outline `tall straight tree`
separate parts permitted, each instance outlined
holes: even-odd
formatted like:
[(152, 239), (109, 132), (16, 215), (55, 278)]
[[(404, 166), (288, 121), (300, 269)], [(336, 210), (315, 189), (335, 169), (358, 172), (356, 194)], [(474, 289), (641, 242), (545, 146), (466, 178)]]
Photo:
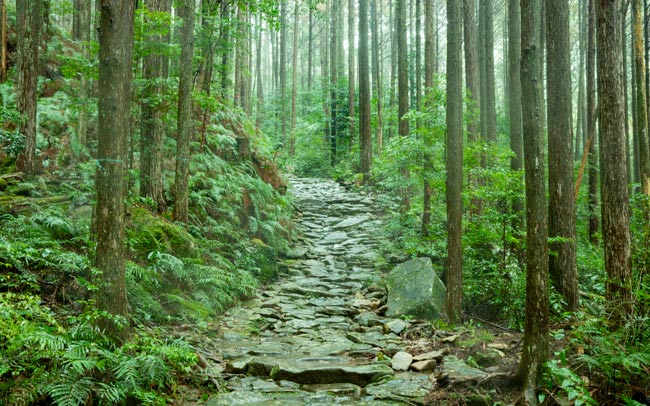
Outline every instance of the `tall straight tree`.
[[(425, 0), (425, 47), (424, 56), (425, 78), (424, 86), (427, 93), (433, 87), (435, 63), (434, 26), (434, 17), (433, 0)], [(431, 154), (426, 150), (424, 154), (423, 181), (423, 203), (422, 226), (422, 235), (426, 237), (429, 235), (429, 230), (431, 219), (431, 197), (432, 193), (431, 186), (431, 180), (428, 175), (432, 169), (431, 158)]]
[(337, 48), (338, 36), (342, 34), (337, 30), (337, 14), (336, 10), (340, 5), (340, 0), (331, 0), (330, 15), (330, 50), (330, 111), (331, 117), (329, 125), (330, 157), (330, 163), (332, 167), (337, 164), (337, 139), (338, 135), (337, 126), (337, 108), (338, 110), (337, 101), (338, 71), (337, 67), (338, 63), (338, 53)]
[(480, 100), (481, 133), (486, 141), (496, 142), (496, 113), (495, 90), (494, 61), (494, 50), (493, 19), (494, 0), (480, 0), (479, 23), (479, 53), (480, 75)]
[(494, 60), (494, 23), (493, 19), (494, 13), (494, 0), (483, 0), (482, 3), (485, 3), (485, 42), (484, 44), (486, 53), (485, 57), (486, 87), (485, 103), (487, 126), (487, 140), (493, 142), (497, 142), (496, 117), (496, 98), (495, 83)]
[[(102, 0), (99, 30), (98, 130), (97, 163), (95, 186), (97, 193), (97, 200), (94, 220), (97, 245), (95, 255), (95, 265), (101, 272), (101, 282), (96, 294), (98, 309), (115, 316), (128, 317), (129, 307), (127, 295), (125, 269), (125, 210), (128, 138), (129, 134), (131, 90), (131, 78), (134, 26), (134, 2), (115, 0)], [(129, 334), (128, 325), (125, 321), (117, 322), (115, 318), (102, 318), (98, 324), (110, 337), (119, 342), (125, 341)]]
[(370, 105), (371, 101), (369, 73), (368, 40), (368, 0), (359, 0), (359, 65), (358, 69), (359, 79), (359, 133), (361, 174), (364, 173), (364, 181), (366, 181), (370, 171), (372, 159), (371, 111)]
[(86, 33), (89, 29), (90, 25), (91, 13), (91, 1), (78, 0), (74, 0), (74, 4), (73, 25), (72, 35), (74, 40), (79, 41), (85, 40), (87, 34)]
[[(394, 29), (390, 29), (390, 48), (391, 52), (390, 59), (390, 69), (389, 100), (389, 106), (393, 106), (395, 105), (397, 74), (398, 47), (397, 42), (398, 31)], [(389, 16), (389, 27), (396, 27), (397, 23), (396, 18), (397, 17), (395, 12), (397, 5), (395, 4), (397, 0), (388, 0)], [(388, 126), (389, 132), (388, 137), (390, 138), (393, 134), (391, 131), (391, 126)]]
[(383, 91), (381, 63), (380, 56), (380, 40), (378, 28), (377, 6), (376, 1), (370, 1), (372, 34), (372, 65), (373, 87), (376, 91), (377, 109), (376, 107), (377, 114), (376, 137), (377, 155), (381, 154), (383, 143)]
[(280, 104), (280, 116), (281, 126), (282, 142), (287, 143), (286, 106), (286, 75), (287, 53), (287, 39), (286, 2), (282, 1), (280, 4), (280, 43), (279, 66)]
[[(73, 17), (73, 38), (77, 41), (81, 41), (83, 52), (85, 57), (89, 57), (90, 51), (91, 27), (92, 13), (90, 1), (75, 0), (75, 13)], [(80, 145), (87, 146), (88, 119), (88, 105), (87, 101), (90, 96), (90, 80), (87, 74), (81, 73), (80, 82), (79, 97), (81, 101), (77, 121), (77, 141)]]
[(578, 12), (579, 18), (579, 37), (578, 41), (579, 51), (578, 78), (578, 94), (576, 118), (576, 132), (575, 137), (574, 160), (579, 162), (583, 154), (583, 149), (586, 142), (586, 108), (585, 95), (586, 91), (585, 80), (586, 39), (588, 30), (587, 25), (587, 2), (579, 2)]
[[(521, 74), (520, 64), (521, 54), (521, 15), (520, 0), (509, 0), (508, 15), (508, 73), (510, 80), (508, 88), (510, 144), (510, 148), (514, 154), (511, 159), (511, 170), (516, 171), (523, 169), (522, 119), (521, 91), (521, 82), (520, 78)], [(516, 212), (521, 210), (521, 204), (514, 208)]]
[(596, 136), (596, 80), (595, 76), (596, 64), (596, 10), (595, 0), (589, 0), (588, 5), (588, 30), (586, 64), (586, 85), (587, 107), (587, 119), (588, 167), (589, 167), (588, 174), (588, 236), (591, 243), (596, 245), (599, 228), (599, 219), (597, 211), (598, 205), (598, 156), (596, 148), (597, 137)]
[(4, 83), (7, 79), (7, 23), (6, 0), (0, 0), (0, 83)]
[(177, 144), (175, 176), (175, 187), (174, 220), (182, 222), (188, 222), (188, 188), (189, 168), (191, 157), (190, 143), (194, 131), (191, 112), (192, 70), (192, 64), (194, 48), (194, 14), (195, 0), (183, 0), (180, 6), (179, 12), (183, 22), (180, 32), (181, 52), (179, 78), (177, 129)]
[(240, 106), (245, 113), (250, 114), (250, 72), (249, 63), (250, 55), (248, 10), (246, 4), (239, 4), (237, 11), (237, 27), (236, 50), (235, 73), (235, 82), (234, 97), (235, 105)]
[(329, 120), (331, 116), (329, 108), (330, 107), (329, 96), (329, 69), (328, 52), (329, 48), (328, 44), (329, 34), (329, 24), (326, 13), (321, 19), (321, 29), (324, 34), (320, 36), (320, 43), (319, 47), (320, 49), (321, 81), (322, 99), (323, 121), (323, 139), (325, 142), (325, 146), (329, 142), (330, 130), (331, 125)]
[[(201, 0), (201, 27), (200, 32), (201, 52), (202, 60), (199, 69), (198, 77), (201, 84), (201, 90), (209, 99), (211, 96), (211, 86), (214, 67), (214, 61), (215, 45), (214, 36), (216, 15), (218, 5), (208, 0)], [(200, 140), (200, 147), (199, 152), (203, 153), (206, 143), (206, 134), (211, 111), (210, 106), (206, 105), (201, 113)]]
[(355, 0), (348, 0), (348, 10), (347, 8), (348, 16), (348, 128), (350, 143), (351, 145), (355, 132), (355, 59), (354, 50), (356, 49), (355, 45), (355, 21), (354, 10)]
[(462, 3), (456, 0), (447, 0), (447, 94), (446, 123), (447, 127), (446, 142), (447, 147), (446, 160), (447, 179), (446, 184), (447, 222), (447, 247), (446, 270), (447, 280), (446, 301), (445, 305), (447, 316), (452, 323), (460, 322), (462, 309), (462, 190), (462, 162), (463, 158), (462, 143), (463, 139), (462, 110), (463, 93), (462, 84)]
[(421, 88), (422, 88), (421, 55), (421, 34), (420, 36), (421, 28), (421, 0), (415, 0), (415, 36), (414, 40), (415, 44), (415, 61), (414, 59), (415, 67), (415, 100), (416, 108), (419, 112), (422, 107), (421, 103), (422, 93)]
[(576, 254), (576, 221), (573, 174), (572, 97), (571, 74), (571, 51), (569, 27), (569, 0), (546, 0), (546, 10), (547, 78), (551, 78), (547, 85), (547, 116), (552, 118), (548, 123), (549, 201), (549, 236), (552, 240), (550, 247), (556, 254), (549, 256), (549, 271), (553, 285), (565, 300), (568, 310), (574, 311), (578, 304), (578, 292)]
[[(633, 36), (634, 54), (635, 92), (636, 102), (636, 125), (635, 130), (638, 141), (639, 153), (639, 166), (643, 193), (650, 197), (650, 140), (648, 136), (648, 123), (646, 97), (646, 83), (645, 60), (643, 26), (643, 6), (640, 0), (632, 0), (633, 19), (632, 38)], [(627, 86), (624, 82), (622, 86)]]
[(261, 127), (264, 119), (263, 108), (264, 110), (264, 83), (262, 77), (262, 68), (263, 60), (262, 62), (263, 22), (262, 14), (260, 11), (258, 22), (258, 31), (256, 49), (256, 78), (257, 82), (256, 97), (257, 104), (256, 113), (256, 124), (259, 129)]
[(298, 53), (299, 9), (299, 0), (295, 0), (294, 10), (293, 44), (292, 55), (292, 99), (291, 108), (292, 106), (291, 115), (291, 129), (289, 147), (289, 155), (292, 156), (295, 154), (295, 132), (297, 113), (297, 81), (298, 59), (297, 57)]
[(307, 85), (307, 90), (310, 91), (312, 90), (312, 84), (313, 62), (313, 30), (314, 26), (313, 19), (313, 15), (314, 9), (310, 1), (308, 7), (309, 19), (308, 24), (308, 52)]
[(524, 403), (535, 406), (539, 404), (535, 391), (541, 376), (542, 367), (548, 357), (548, 333), (549, 329), (548, 310), (548, 266), (546, 192), (545, 188), (543, 130), (541, 116), (543, 106), (540, 89), (542, 84), (539, 78), (539, 66), (543, 63), (541, 51), (541, 9), (540, 0), (521, 0), (521, 36), (522, 56), (521, 60), (522, 114), (524, 146), (527, 231), (526, 265), (526, 303), (523, 348), (519, 372), (523, 385)]
[[(650, 48), (647, 43), (650, 43), (650, 12), (649, 7), (648, 0), (642, 0), (642, 9), (646, 11), (643, 13), (644, 19), (644, 28), (643, 26), (645, 44), (646, 44), (644, 52), (645, 56), (645, 64), (646, 62), (645, 70), (646, 95), (650, 95)], [(648, 106), (648, 102), (646, 101), (647, 118), (647, 122), (650, 126), (650, 106)]]
[(16, 0), (16, 21), (18, 48), (18, 61), (17, 65), (18, 79), (18, 89), (17, 108), (22, 118), (20, 122), (19, 129), (25, 140), (24, 150), (17, 159), (16, 163), (17, 169), (25, 172), (29, 178), (37, 173), (36, 145), (37, 105), (37, 94), (38, 66), (40, 35), (41, 0)]
[(622, 69), (622, 53), (623, 41), (620, 22), (621, 14), (621, 0), (599, 0), (597, 8), (597, 58), (598, 98), (599, 102), (598, 115), (600, 133), (601, 193), (602, 234), (605, 254), (605, 269), (607, 273), (606, 292), (606, 299), (611, 312), (610, 320), (615, 327), (623, 326), (626, 318), (632, 311), (632, 287), (628, 192), (626, 177), (626, 148), (624, 134), (624, 123)]
[[(485, 116), (486, 111), (481, 104), (485, 105), (485, 71), (483, 62), (485, 58), (485, 47), (478, 44), (485, 44), (483, 30), (478, 30), (476, 0), (463, 0), (463, 10), (464, 14), (463, 23), (466, 85), (469, 99), (468, 110), (478, 113), (478, 117), (467, 120), (467, 127), (468, 141), (473, 143), (478, 142), (480, 138), (485, 137), (486, 131), (484, 127), (487, 123)], [(473, 197), (470, 206), (471, 213), (480, 213), (483, 204), (480, 198)], [(476, 188), (478, 184), (478, 177), (470, 174), (469, 179), (470, 188)], [(436, 33), (436, 55), (437, 53), (437, 31)], [(484, 20), (481, 16), (481, 24), (484, 24)], [(480, 162), (484, 164), (484, 158)], [(483, 2), (480, 7), (483, 8)]]
[[(463, 9), (464, 15), (463, 22), (464, 44), (465, 69), (466, 85), (471, 108), (476, 109), (480, 108), (479, 103), (480, 99), (479, 90), (479, 81), (478, 58), (477, 51), (479, 50), (477, 26), (476, 21), (476, 4), (475, 0), (463, 0)], [(471, 119), (467, 121), (467, 127), (468, 139), (471, 141), (477, 141), (479, 136), (479, 131), (476, 120)]]
[[(221, 95), (224, 99), (228, 93), (229, 81), (230, 63), (229, 65), (230, 46), (221, 46), (221, 63), (219, 68)], [(220, 14), (221, 25), (220, 34), (222, 44), (228, 44), (230, 40), (230, 26), (229, 22), (230, 14), (230, 3), (226, 1), (221, 3)]]
[[(398, 59), (397, 63), (398, 73), (398, 127), (400, 136), (405, 137), (409, 135), (409, 120), (404, 116), (408, 113), (409, 105), (408, 76), (408, 51), (406, 37), (407, 30), (406, 27), (406, 0), (396, 0), (396, 27), (397, 37)], [(410, 199), (408, 187), (402, 187), (401, 193), (402, 195), (402, 210), (407, 210), (410, 206)], [(405, 179), (409, 178), (408, 168), (402, 168), (402, 173)]]
[[(154, 49), (150, 49), (143, 59), (143, 78), (145, 82), (143, 93), (141, 109), (140, 171), (140, 196), (150, 198), (156, 203), (158, 210), (162, 212), (166, 205), (164, 196), (162, 171), (164, 131), (161, 103), (162, 91), (161, 80), (163, 76), (163, 57), (157, 44)], [(146, 4), (149, 10), (153, 12), (165, 12), (165, 0), (148, 0)], [(160, 34), (155, 33), (147, 37), (148, 43), (159, 44), (164, 40)]]

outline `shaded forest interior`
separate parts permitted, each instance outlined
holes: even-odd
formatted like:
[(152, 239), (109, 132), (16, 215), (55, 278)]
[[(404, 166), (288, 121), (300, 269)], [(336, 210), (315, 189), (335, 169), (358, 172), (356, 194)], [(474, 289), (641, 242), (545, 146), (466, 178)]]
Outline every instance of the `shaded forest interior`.
[[(0, 0), (0, 404), (176, 404), (204, 400), (219, 392), (223, 377), (211, 374), (204, 357), (189, 341), (168, 339), (172, 331), (209, 326), (222, 314), (279, 278), (299, 237), (293, 219), (302, 214), (291, 196), (291, 178), (331, 178), (349, 189), (377, 196), (383, 207), (380, 254), (372, 266), (384, 273), (406, 259), (429, 257), (446, 288), (444, 315), (430, 322), (432, 330), (497, 329), (523, 335), (505, 386), (516, 388), (517, 397), (494, 398), (495, 404), (560, 405), (650, 405), (650, 240), (650, 68), (650, 8), (645, 0), (145, 0)], [(466, 402), (462, 393), (444, 400), (450, 405)]]

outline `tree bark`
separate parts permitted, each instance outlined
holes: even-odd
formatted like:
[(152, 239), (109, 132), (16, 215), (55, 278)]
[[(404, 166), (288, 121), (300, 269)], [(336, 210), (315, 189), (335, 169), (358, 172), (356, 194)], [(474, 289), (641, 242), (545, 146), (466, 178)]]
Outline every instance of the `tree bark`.
[(257, 84), (256, 97), (257, 101), (256, 120), (256, 127), (261, 128), (264, 118), (264, 88), (262, 74), (262, 47), (263, 35), (262, 16), (260, 12), (259, 19), (259, 23), (256, 51), (256, 70)]
[(355, 26), (354, 9), (354, 0), (348, 0), (348, 10), (347, 8), (348, 16), (348, 122), (349, 144), (351, 147), (355, 133), (355, 61), (354, 50), (356, 49), (355, 45), (354, 24)]
[[(230, 53), (230, 46), (225, 45), (221, 47), (221, 63), (219, 68), (220, 80), (221, 96), (224, 100), (228, 94), (230, 81), (229, 79), (230, 65), (229, 61)], [(230, 41), (230, 28), (228, 23), (227, 23), (230, 17), (230, 6), (228, 1), (221, 2), (221, 9), (220, 14), (222, 22), (227, 22), (221, 24), (221, 31), (220, 35), (222, 39), (222, 44), (228, 44)]]
[(584, 143), (586, 139), (586, 122), (585, 83), (585, 65), (586, 43), (586, 34), (588, 30), (586, 22), (587, 19), (585, 11), (587, 8), (585, 2), (579, 2), (579, 55), (578, 78), (578, 96), (576, 118), (577, 125), (576, 126), (574, 157), (574, 161), (580, 161), (583, 153)]
[[(434, 17), (433, 0), (425, 0), (425, 50), (424, 55), (425, 81), (424, 85), (426, 94), (434, 85), (435, 56), (434, 31)], [(432, 193), (431, 186), (431, 180), (429, 174), (432, 170), (431, 153), (427, 150), (424, 151), (423, 174), (423, 203), (422, 226), (421, 232), (424, 237), (428, 237), (431, 219), (431, 197)]]
[[(409, 121), (405, 116), (409, 110), (408, 73), (408, 51), (406, 37), (406, 11), (405, 6), (406, 0), (396, 0), (396, 24), (398, 57), (398, 109), (399, 135), (405, 137), (409, 135)], [(410, 206), (410, 193), (408, 187), (403, 187), (401, 191), (402, 199), (402, 210), (407, 211)], [(402, 168), (401, 170), (407, 184), (409, 175), (407, 168)]]
[(598, 139), (596, 136), (596, 90), (595, 81), (596, 59), (596, 26), (595, 20), (596, 16), (595, 5), (595, 0), (589, 0), (588, 7), (588, 31), (586, 65), (586, 75), (587, 117), (587, 131), (589, 147), (588, 160), (589, 193), (588, 204), (588, 234), (589, 240), (594, 246), (598, 242), (597, 237), (599, 229), (598, 204), (598, 157), (596, 147), (596, 143)]
[[(625, 142), (627, 146), (626, 151), (627, 165), (626, 169), (628, 181), (628, 184), (632, 182), (633, 176), (631, 164), (630, 146), (630, 139), (634, 144), (634, 137), (630, 137), (629, 118), (629, 99), (628, 84), (629, 82), (627, 65), (628, 57), (627, 42), (625, 39), (622, 51), (623, 66), (625, 67), (623, 70), (623, 76), (624, 112), (626, 119), (624, 123), (625, 127)], [(627, 8), (628, 3), (624, 6), (623, 15), (621, 22), (621, 27), (623, 38), (627, 38)], [(634, 40), (631, 40), (631, 46), (634, 47)], [(633, 85), (631, 89), (634, 89)]]
[(487, 128), (487, 140), (496, 144), (497, 139), (496, 120), (496, 103), (495, 84), (494, 61), (494, 36), (493, 32), (494, 28), (493, 20), (494, 10), (494, 0), (482, 0), (485, 4), (486, 19), (485, 24), (485, 45), (486, 57), (485, 61), (486, 79), (486, 103), (485, 107), (486, 111)]
[[(466, 86), (468, 91), (469, 103), (469, 109), (476, 110), (480, 109), (479, 80), (478, 59), (477, 52), (479, 48), (477, 35), (476, 14), (476, 5), (475, 0), (463, 0), (463, 5), (464, 17), (463, 21), (464, 29), (464, 47)], [(479, 138), (478, 120), (470, 118), (467, 122), (468, 141), (477, 142)]]
[(7, 21), (6, 0), (0, 0), (0, 83), (4, 83), (7, 79)]
[(295, 133), (297, 113), (297, 81), (298, 59), (297, 57), (298, 51), (299, 9), (299, 0), (296, 0), (294, 10), (293, 46), (292, 55), (292, 90), (291, 113), (291, 130), (289, 146), (289, 156), (295, 156)]
[(369, 73), (368, 42), (368, 0), (359, 0), (359, 66), (358, 70), (359, 74), (359, 127), (360, 155), (361, 171), (364, 175), (364, 182), (368, 180), (370, 172), (372, 160), (371, 110), (371, 101)]
[(462, 2), (455, 0), (447, 0), (447, 97), (446, 120), (447, 130), (446, 143), (447, 147), (446, 160), (447, 179), (446, 184), (447, 222), (447, 252), (446, 265), (447, 285), (445, 309), (448, 319), (453, 323), (457, 323), (461, 320), (462, 306), (462, 214), (463, 210), (462, 199), (462, 162), (463, 158), (462, 143), (463, 139), (462, 106), (463, 99), (462, 80), (462, 62), (461, 58), (462, 48)]
[[(398, 45), (397, 43), (398, 31), (395, 29), (391, 29), (390, 32), (391, 49), (390, 62), (390, 77), (389, 92), (390, 90), (389, 99), (389, 108), (393, 108), (396, 103), (397, 86), (396, 88), (397, 78)], [(397, 26), (397, 17), (395, 11), (397, 6), (393, 0), (389, 0), (388, 4), (389, 10), (389, 24), (392, 28)], [(387, 132), (387, 139), (390, 139), (394, 134), (394, 128), (399, 126), (399, 117), (396, 124), (392, 122), (388, 125)]]
[(29, 178), (37, 174), (38, 168), (36, 153), (37, 113), (37, 92), (38, 70), (41, 17), (41, 0), (16, 0), (16, 20), (18, 51), (17, 71), (18, 75), (18, 86), (17, 109), (21, 116), (19, 130), (26, 140), (24, 150), (17, 159), (16, 164), (18, 170), (26, 173)]
[(330, 141), (330, 163), (332, 167), (336, 165), (337, 161), (337, 139), (338, 135), (337, 110), (338, 109), (337, 102), (338, 73), (337, 64), (338, 66), (337, 38), (340, 34), (337, 29), (337, 14), (336, 10), (340, 5), (340, 0), (332, 0), (332, 6), (330, 9), (331, 18), (330, 33), (331, 35), (330, 44), (330, 114), (331, 114), (329, 139)]
[(249, 57), (249, 27), (247, 5), (239, 5), (237, 13), (238, 30), (236, 53), (235, 82), (235, 92), (234, 97), (235, 101), (235, 105), (241, 107), (245, 113), (250, 114), (250, 80)]
[(549, 190), (549, 237), (556, 240), (550, 243), (550, 249), (555, 253), (549, 257), (549, 271), (553, 285), (566, 301), (567, 310), (574, 311), (578, 305), (578, 290), (576, 256), (576, 217), (574, 196), (573, 167), (573, 141), (571, 123), (572, 109), (571, 62), (571, 50), (569, 28), (569, 7), (568, 0), (547, 0), (546, 38), (547, 50), (547, 78), (553, 78), (547, 84), (547, 116), (554, 118), (548, 122)]
[(322, 102), (323, 116), (323, 139), (326, 146), (330, 143), (330, 139), (331, 125), (330, 121), (331, 115), (330, 111), (329, 88), (330, 86), (328, 52), (329, 48), (328, 40), (330, 36), (329, 29), (330, 25), (326, 17), (321, 20), (322, 28), (321, 28), (324, 33), (325, 34), (320, 36), (320, 53), (321, 75)]
[(280, 115), (281, 127), (282, 141), (286, 147), (287, 139), (286, 97), (286, 75), (287, 53), (287, 39), (286, 4), (284, 1), (280, 3), (280, 43), (279, 66), (280, 98)]
[[(522, 95), (521, 80), (521, 15), (520, 0), (509, 0), (508, 15), (508, 74), (509, 78), (508, 95), (509, 138), (510, 148), (513, 153), (510, 162), (511, 171), (522, 171), (524, 163), (522, 131), (522, 108), (521, 99)], [(512, 204), (512, 223), (513, 233), (517, 239), (523, 238), (523, 230), (524, 222), (521, 215), (524, 211), (524, 200), (519, 196), (514, 196)], [(513, 243), (513, 248), (517, 253), (518, 258), (523, 265), (523, 256), (519, 249)]]
[[(648, 131), (646, 93), (645, 55), (643, 29), (643, 10), (640, 0), (632, 0), (633, 22), (632, 28), (634, 48), (636, 115), (637, 117), (635, 130), (639, 144), (639, 163), (641, 178), (642, 189), (645, 196), (650, 196), (650, 141), (648, 137)], [(626, 145), (626, 151), (628, 151), (627, 143)], [(623, 82), (622, 86), (627, 85)], [(624, 41), (622, 46), (625, 46)]]
[(624, 124), (622, 70), (622, 52), (623, 40), (620, 29), (621, 7), (621, 0), (599, 0), (597, 11), (597, 67), (599, 108), (598, 113), (600, 136), (600, 159), (602, 171), (601, 196), (602, 233), (605, 253), (605, 268), (608, 278), (606, 284), (606, 297), (610, 313), (610, 321), (616, 327), (621, 327), (632, 311), (631, 264), (628, 194), (626, 178), (626, 161), (624, 133)]
[(419, 112), (422, 107), (421, 103), (422, 93), (422, 83), (421, 60), (421, 38), (420, 34), (421, 30), (421, 0), (415, 0), (415, 48), (415, 100), (416, 108)]
[[(479, 0), (478, 23), (478, 53), (479, 75), (479, 90), (478, 94), (480, 98), (478, 103), (479, 109), (480, 140), (486, 140), (488, 131), (487, 126), (488, 121), (487, 116), (487, 77), (486, 60), (487, 56), (486, 41), (486, 24), (487, 2)], [(484, 159), (482, 159), (482, 166), (484, 163)]]
[(526, 264), (526, 308), (522, 357), (519, 368), (519, 375), (523, 383), (524, 403), (534, 406), (539, 405), (535, 391), (541, 376), (542, 367), (548, 357), (548, 333), (549, 329), (548, 310), (548, 291), (547, 286), (548, 266), (546, 192), (545, 188), (543, 130), (541, 116), (543, 108), (540, 89), (542, 84), (539, 78), (540, 66), (543, 62), (541, 52), (541, 21), (540, 0), (521, 0), (521, 38), (522, 54), (521, 63), (522, 115), (524, 146), (527, 232)]
[(377, 108), (377, 122), (375, 138), (376, 138), (377, 151), (377, 155), (381, 154), (383, 146), (383, 95), (381, 69), (381, 61), (379, 56), (380, 42), (377, 20), (377, 8), (376, 1), (370, 1), (372, 33), (372, 64), (373, 86), (376, 90)]
[(194, 48), (194, 12), (195, 0), (183, 0), (180, 7), (179, 12), (183, 22), (180, 33), (181, 50), (179, 78), (178, 112), (177, 121), (177, 144), (175, 180), (174, 220), (181, 222), (188, 223), (188, 183), (191, 155), (190, 144), (194, 130), (191, 111), (192, 73), (192, 64)]
[[(160, 83), (163, 76), (163, 57), (159, 52), (152, 51), (143, 57), (143, 78), (145, 82), (143, 93), (141, 109), (140, 171), (140, 196), (151, 198), (156, 204), (159, 212), (163, 212), (166, 207), (164, 192), (162, 167), (163, 155), (164, 131), (162, 105), (162, 87)], [(160, 0), (147, 0), (149, 11), (156, 12), (166, 11), (164, 1)], [(148, 35), (147, 41), (153, 43), (160, 43), (163, 39), (160, 34)]]
[[(202, 60), (199, 71), (198, 78), (201, 83), (201, 89), (207, 97), (211, 97), (211, 87), (214, 65), (214, 55), (215, 51), (214, 38), (215, 25), (216, 4), (208, 0), (201, 0), (201, 33), (202, 49), (201, 47)], [(206, 134), (211, 111), (210, 106), (205, 106), (201, 114), (200, 143), (199, 153), (203, 153), (206, 143)]]
[(73, 29), (73, 39), (76, 41), (86, 41), (89, 34), (89, 30), (91, 17), (91, 2), (87, 0), (74, 0)]
[[(516, 171), (523, 169), (522, 119), (521, 88), (521, 71), (520, 67), (521, 51), (521, 26), (520, 22), (521, 14), (520, 4), (519, 0), (509, 0), (508, 16), (508, 31), (509, 35), (508, 46), (508, 72), (510, 80), (509, 89), (509, 109), (510, 147), (514, 154), (511, 159), (511, 170)], [(513, 209), (517, 212), (523, 208), (521, 202)]]
[(309, 23), (308, 34), (308, 56), (307, 79), (307, 89), (310, 93), (312, 89), (313, 58), (313, 7), (309, 4), (309, 20), (308, 25)]
[(102, 0), (99, 34), (98, 149), (96, 177), (97, 200), (95, 214), (96, 242), (95, 264), (102, 273), (100, 287), (96, 294), (98, 310), (123, 318), (119, 321), (114, 318), (101, 318), (98, 325), (111, 337), (118, 342), (124, 342), (129, 336), (128, 321), (129, 309), (126, 286), (125, 271), (125, 210), (128, 140), (129, 135), (134, 17), (134, 3), (115, 0)]

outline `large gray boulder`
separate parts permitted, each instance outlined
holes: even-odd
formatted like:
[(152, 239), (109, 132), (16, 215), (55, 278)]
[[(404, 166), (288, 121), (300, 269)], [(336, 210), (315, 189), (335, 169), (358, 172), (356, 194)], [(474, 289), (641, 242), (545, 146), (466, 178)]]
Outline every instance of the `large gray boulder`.
[(446, 288), (435, 272), (429, 258), (418, 258), (397, 265), (386, 277), (384, 281), (388, 295), (386, 316), (393, 317), (408, 315), (421, 319), (434, 320), (440, 317), (445, 303)]

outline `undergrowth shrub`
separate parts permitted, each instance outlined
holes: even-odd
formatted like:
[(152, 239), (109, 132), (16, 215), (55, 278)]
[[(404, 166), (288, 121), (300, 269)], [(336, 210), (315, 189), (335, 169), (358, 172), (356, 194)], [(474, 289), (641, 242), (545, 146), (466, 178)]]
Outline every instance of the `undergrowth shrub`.
[(0, 294), (0, 398), (12, 405), (30, 404), (43, 401), (60, 406), (74, 406), (90, 404), (106, 405), (135, 402), (146, 405), (163, 405), (167, 403), (165, 393), (172, 393), (177, 385), (191, 378), (197, 362), (197, 358), (192, 348), (184, 341), (158, 338), (154, 335), (141, 333), (137, 335), (127, 344), (121, 347), (115, 347), (110, 340), (94, 328), (94, 321), (99, 316), (96, 311), (85, 312), (60, 322), (48, 307), (42, 306), (40, 297), (34, 295), (5, 292)]
[(575, 315), (577, 327), (573, 331), (559, 332), (566, 336), (568, 347), (556, 354), (556, 358), (548, 362), (546, 375), (547, 391), (556, 397), (564, 398), (577, 404), (590, 405), (616, 405), (620, 404), (631, 405), (645, 404), (650, 388), (648, 373), (650, 369), (650, 319), (647, 315), (637, 314), (629, 318), (623, 327), (613, 330), (607, 321), (607, 314), (603, 313), (597, 315), (580, 312)]

